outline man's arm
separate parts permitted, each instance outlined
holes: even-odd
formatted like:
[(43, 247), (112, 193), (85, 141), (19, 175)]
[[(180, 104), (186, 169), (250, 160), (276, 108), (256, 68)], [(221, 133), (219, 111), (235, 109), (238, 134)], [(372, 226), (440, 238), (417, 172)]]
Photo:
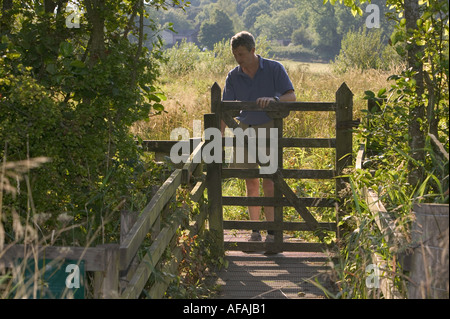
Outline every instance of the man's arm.
[[(282, 102), (295, 102), (296, 100), (296, 96), (294, 90), (287, 90), (283, 95), (279, 97), (279, 101)], [(274, 102), (276, 101), (274, 97), (261, 97), (256, 100), (257, 104), (262, 108), (264, 108), (269, 105), (270, 102)]]

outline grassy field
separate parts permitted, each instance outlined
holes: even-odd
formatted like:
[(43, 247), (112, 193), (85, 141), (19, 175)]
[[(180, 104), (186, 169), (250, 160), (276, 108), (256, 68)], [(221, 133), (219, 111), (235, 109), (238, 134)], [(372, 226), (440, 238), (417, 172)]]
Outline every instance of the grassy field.
[[(208, 73), (201, 69), (197, 69), (184, 75), (175, 77), (164, 73), (160, 82), (160, 88), (166, 94), (167, 99), (164, 103), (166, 113), (157, 116), (151, 117), (149, 122), (136, 123), (133, 129), (134, 133), (144, 139), (169, 139), (170, 131), (177, 127), (184, 127), (192, 131), (193, 120), (203, 120), (203, 114), (210, 112), (210, 88), (215, 81), (223, 88), (227, 72), (219, 73)], [(390, 86), (386, 79), (392, 73), (373, 70), (362, 72), (355, 70), (342, 74), (334, 74), (329, 64), (282, 61), (286, 68), (295, 88), (298, 101), (309, 101), (326, 102), (335, 100), (335, 93), (344, 81), (354, 94), (354, 119), (362, 118), (362, 110), (368, 106), (363, 98), (365, 90), (377, 91), (381, 88)], [(335, 126), (334, 113), (326, 112), (295, 112), (284, 120), (284, 136), (289, 137), (311, 137), (326, 138), (335, 136)], [(333, 169), (335, 156), (333, 149), (311, 149), (287, 148), (284, 154), (284, 168), (321, 169)], [(298, 196), (328, 197), (334, 194), (334, 181), (296, 180), (287, 181)], [(231, 179), (224, 182), (223, 187), (223, 196), (245, 196), (245, 186), (243, 180)], [(247, 207), (233, 207), (224, 207), (224, 219), (231, 219), (235, 220), (248, 219)], [(318, 208), (312, 211), (320, 221), (333, 221), (334, 209)], [(291, 208), (284, 208), (284, 220), (289, 221), (299, 221), (298, 214)], [(302, 237), (307, 235), (297, 233), (290, 233), (296, 237)]]
[[(219, 73), (208, 73), (201, 69), (197, 69), (187, 74), (176, 77), (163, 73), (160, 80), (160, 89), (168, 98), (163, 104), (167, 113), (151, 117), (149, 122), (138, 122), (132, 127), (132, 132), (144, 139), (169, 139), (170, 131), (177, 127), (185, 127), (192, 131), (192, 120), (203, 120), (203, 114), (210, 112), (210, 88), (215, 81), (223, 88), (227, 72)], [(392, 73), (374, 70), (362, 72), (355, 70), (339, 75), (332, 72), (329, 64), (296, 62), (292, 61), (282, 61), (286, 68), (295, 88), (298, 101), (314, 101), (323, 102), (335, 100), (335, 92), (344, 81), (354, 93), (354, 118), (361, 118), (361, 109), (366, 108), (366, 101), (362, 99), (366, 90), (377, 91), (381, 88), (390, 86), (386, 79)], [(333, 128), (330, 124), (331, 119), (325, 114), (319, 114), (318, 118), (307, 113), (302, 115), (296, 114), (288, 118), (295, 122), (294, 128), (299, 129), (299, 136), (319, 137), (324, 133), (332, 132)], [(286, 120), (287, 136), (294, 135), (292, 122)]]

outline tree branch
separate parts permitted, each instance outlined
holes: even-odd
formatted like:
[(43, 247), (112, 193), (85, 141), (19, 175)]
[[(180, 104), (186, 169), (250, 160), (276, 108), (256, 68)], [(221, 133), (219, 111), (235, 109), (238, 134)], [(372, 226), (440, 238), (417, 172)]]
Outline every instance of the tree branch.
[(91, 42), (90, 55), (88, 62), (88, 66), (93, 66), (98, 59), (104, 56), (105, 52), (104, 29), (105, 20), (102, 14), (104, 7), (104, 1), (98, 0), (87, 0), (85, 1), (87, 13), (87, 17), (92, 27), (90, 39)]
[(138, 46), (133, 62), (133, 66), (131, 76), (131, 81), (130, 85), (132, 88), (135, 84), (136, 80), (136, 70), (139, 59), (141, 55), (142, 51), (144, 32), (143, 33), (144, 25), (144, 9), (143, 0), (140, 0), (139, 11), (140, 18), (139, 19), (139, 31)]
[(127, 38), (128, 34), (132, 28), (134, 24), (134, 20), (137, 14), (137, 12), (139, 9), (140, 5), (142, 1), (141, 0), (137, 0), (133, 7), (133, 10), (131, 16), (125, 29), (123, 34), (123, 38)]

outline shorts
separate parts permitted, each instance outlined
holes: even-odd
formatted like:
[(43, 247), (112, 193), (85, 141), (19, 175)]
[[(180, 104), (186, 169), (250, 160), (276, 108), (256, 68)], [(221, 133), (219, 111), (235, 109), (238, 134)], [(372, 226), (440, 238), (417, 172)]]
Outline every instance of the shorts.
[[(256, 159), (248, 151), (248, 144), (246, 141), (243, 146), (241, 145), (236, 145), (233, 149), (233, 160), (231, 164), (230, 162), (229, 168), (248, 169), (256, 169), (260, 167), (257, 162), (258, 151), (258, 147), (256, 147)], [(266, 128), (266, 137), (270, 137), (270, 128), (274, 128), (274, 122), (273, 120), (266, 123), (258, 125), (249, 125), (239, 121), (239, 127), (243, 129), (244, 131), (249, 128), (254, 128), (254, 132), (251, 131), (251, 133), (256, 135), (250, 135), (250, 137), (256, 138), (257, 141), (258, 135), (258, 128)], [(242, 154), (242, 151), (244, 156), (244, 162), (236, 163), (237, 158), (236, 157), (237, 154)]]

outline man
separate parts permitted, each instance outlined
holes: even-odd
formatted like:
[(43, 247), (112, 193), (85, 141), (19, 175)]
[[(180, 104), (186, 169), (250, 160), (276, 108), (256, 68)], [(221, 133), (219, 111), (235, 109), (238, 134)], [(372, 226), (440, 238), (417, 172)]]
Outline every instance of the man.
[[(243, 31), (232, 37), (231, 42), (231, 49), (238, 66), (228, 73), (223, 93), (223, 101), (256, 101), (259, 106), (263, 109), (271, 103), (276, 101), (289, 102), (296, 101), (296, 97), (292, 83), (288, 76), (286, 71), (282, 64), (276, 61), (265, 59), (255, 53), (256, 51), (254, 38), (249, 32)], [(267, 112), (261, 111), (241, 111), (238, 118), (240, 127), (244, 130), (252, 126), (257, 133), (259, 128), (267, 128), (266, 136), (269, 136), (269, 130), (273, 125), (273, 120), (268, 116)], [(247, 197), (258, 197), (260, 183), (259, 178), (246, 179)], [(266, 197), (274, 197), (274, 184), (272, 179), (263, 179), (263, 190)], [(260, 206), (248, 206), (250, 220), (259, 221), (260, 211)], [(274, 221), (274, 207), (265, 207), (264, 211), (267, 221)], [(232, 167), (237, 168), (258, 168), (258, 164), (254, 163), (250, 163), (238, 164), (234, 163)], [(262, 241), (261, 235), (258, 230), (253, 230), (249, 241)], [(273, 231), (269, 230), (266, 238), (266, 242), (274, 242)], [(222, 121), (222, 133), (225, 128), (225, 123)]]

